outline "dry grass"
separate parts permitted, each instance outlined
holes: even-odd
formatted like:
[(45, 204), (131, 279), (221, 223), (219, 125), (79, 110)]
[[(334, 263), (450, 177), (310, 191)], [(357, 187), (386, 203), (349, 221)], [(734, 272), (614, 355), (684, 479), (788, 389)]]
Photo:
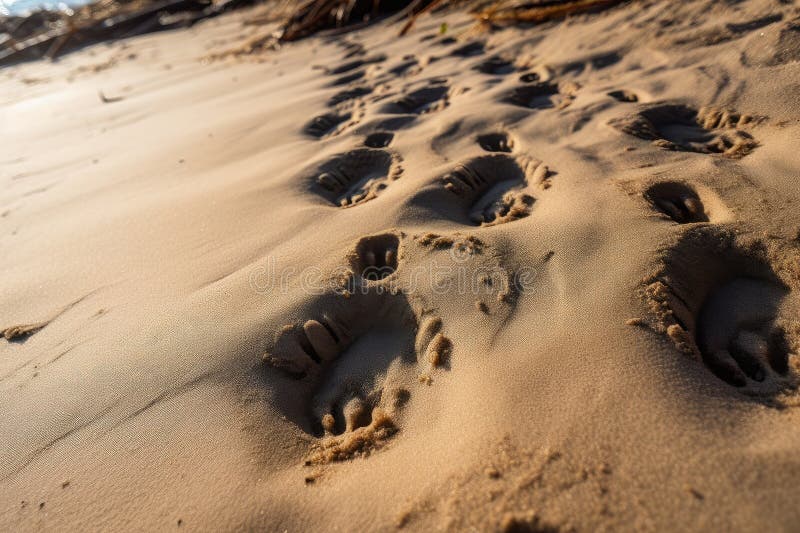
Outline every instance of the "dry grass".
[(460, 7), (467, 7), (475, 16), (481, 28), (486, 29), (490, 27), (523, 23), (532, 24), (561, 19), (571, 15), (600, 10), (619, 4), (627, 0), (555, 0), (535, 2), (521, 2), (517, 0), (482, 1), (478, 0), (410, 0), (406, 2), (385, 0), (307, 0), (296, 8), (283, 25), (279, 37), (280, 41), (293, 41), (323, 31), (340, 30), (347, 31), (361, 27), (381, 16), (393, 13), (392, 21), (406, 21), (399, 33), (404, 36), (411, 29), (419, 17), (440, 9)]

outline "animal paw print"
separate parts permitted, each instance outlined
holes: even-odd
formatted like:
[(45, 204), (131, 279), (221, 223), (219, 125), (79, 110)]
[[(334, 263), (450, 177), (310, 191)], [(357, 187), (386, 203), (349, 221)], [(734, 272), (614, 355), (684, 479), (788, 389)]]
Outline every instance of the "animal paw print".
[(482, 134), (477, 137), (477, 142), (482, 149), (488, 152), (504, 152), (509, 153), (513, 150), (515, 143), (513, 138), (508, 133), (500, 131)]

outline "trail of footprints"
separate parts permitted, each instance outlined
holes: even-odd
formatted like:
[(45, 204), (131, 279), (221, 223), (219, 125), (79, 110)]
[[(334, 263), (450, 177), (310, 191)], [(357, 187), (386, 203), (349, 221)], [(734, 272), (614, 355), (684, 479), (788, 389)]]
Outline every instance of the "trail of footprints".
[[(349, 259), (351, 272), (337, 294), (323, 296), (309, 306), (316, 314), (300, 324), (289, 324), (278, 332), (263, 361), (313, 385), (308, 430), (318, 438), (306, 458), (306, 465), (316, 465), (368, 455), (385, 445), (399, 430), (400, 414), (412, 395), (415, 373), (427, 377), (431, 370), (445, 366), (454, 348), (439, 317), (415, 306), (393, 283), (402, 264), (403, 239), (394, 231), (360, 239)], [(656, 317), (654, 328), (666, 334), (680, 350), (693, 355), (720, 379), (755, 395), (773, 396), (798, 385), (797, 340), (800, 336), (800, 324), (788, 318), (782, 302), (794, 302), (794, 288), (777, 278), (766, 256), (742, 251), (734, 238), (712, 225), (729, 220), (729, 213), (715, 194), (678, 181), (657, 181), (638, 192), (654, 214), (686, 230), (667, 250), (659, 269), (643, 291)], [(500, 130), (478, 134), (476, 144), (486, 153), (459, 163), (437, 180), (441, 193), (451, 199), (461, 224), (488, 227), (528, 217), (536, 201), (535, 191), (549, 189), (553, 174), (543, 162), (517, 152), (517, 142), (509, 132)], [(696, 109), (676, 102), (639, 103), (639, 95), (620, 88), (606, 93), (607, 97), (636, 110), (608, 122), (617, 131), (651, 142), (662, 149), (741, 158), (759, 145), (747, 128), (762, 119), (712, 107)], [(387, 58), (380, 55), (368, 56), (362, 45), (347, 43), (347, 62), (328, 70), (332, 87), (343, 87), (326, 102), (332, 111), (314, 118), (303, 127), (306, 134), (319, 139), (335, 136), (360, 121), (367, 98), (378, 105), (378, 112), (414, 120), (447, 107), (454, 92), (446, 78), (411, 84), (400, 95), (366, 82)], [(310, 175), (310, 190), (333, 206), (352, 209), (375, 199), (404, 173), (402, 157), (391, 148), (396, 133), (380, 128), (364, 136), (363, 146), (337, 155), (320, 164)], [(505, 76), (521, 70), (519, 85), (503, 95), (502, 102), (527, 109), (564, 109), (574, 102), (581, 86), (571, 81), (554, 81), (548, 70), (530, 70), (523, 61), (495, 54), (472, 64), (472, 69), (489, 76)], [(448, 56), (464, 61), (486, 54), (484, 42), (461, 44), (447, 37), (435, 44), (452, 48)], [(390, 77), (417, 75), (435, 56), (425, 59), (408, 56), (388, 70)], [(561, 68), (579, 74), (585, 68), (604, 68), (621, 60), (614, 52)], [(697, 256), (704, 258), (709, 268), (691, 270)], [(439, 238), (418, 241), (454, 245), (451, 238)]]

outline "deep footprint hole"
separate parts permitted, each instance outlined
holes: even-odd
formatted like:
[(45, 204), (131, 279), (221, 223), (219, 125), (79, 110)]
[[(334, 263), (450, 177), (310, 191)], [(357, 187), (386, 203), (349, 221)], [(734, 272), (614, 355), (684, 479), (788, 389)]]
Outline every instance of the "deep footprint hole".
[(501, 152), (510, 153), (514, 146), (514, 141), (509, 135), (503, 132), (494, 132), (478, 136), (477, 141), (483, 150), (490, 152)]
[(427, 87), (416, 90), (385, 106), (384, 112), (392, 114), (421, 114), (433, 109), (435, 105), (444, 100), (449, 91), (449, 87), (445, 85), (439, 85), (437, 86)]
[(623, 102), (631, 103), (638, 102), (638, 96), (634, 93), (630, 91), (626, 90), (615, 90), (606, 94), (618, 101)]
[(536, 82), (529, 85), (519, 87), (511, 91), (505, 98), (505, 102), (521, 107), (532, 109), (545, 109), (554, 107), (558, 104), (559, 92), (558, 85), (547, 82)]
[(370, 281), (379, 281), (391, 275), (397, 270), (400, 241), (398, 236), (392, 233), (378, 235), (362, 238), (358, 243), (352, 261), (353, 270), (364, 279)]
[[(780, 381), (789, 371), (789, 357), (792, 352), (790, 339), (780, 324), (781, 306), (790, 291), (761, 257), (758, 244), (751, 245), (753, 249), (743, 249), (736, 246), (729, 234), (714, 231), (708, 226), (702, 226), (682, 237), (682, 241), (669, 251), (664, 260), (666, 271), (657, 279), (666, 287), (665, 301), (675, 321), (689, 336), (681, 342), (691, 342), (708, 370), (724, 382), (739, 387), (770, 381), (756, 389), (764, 392), (775, 393), (786, 385)], [(767, 380), (771, 373), (776, 379)]]
[(365, 138), (364, 145), (368, 147), (375, 148), (384, 148), (390, 145), (394, 138), (394, 134), (391, 132), (376, 132), (369, 135)]
[(790, 350), (783, 330), (775, 325), (779, 305), (787, 294), (787, 288), (772, 281), (750, 277), (738, 277), (712, 290), (698, 314), (695, 339), (706, 364), (717, 376), (732, 385), (740, 387), (747, 385), (748, 379), (762, 383), (767, 376), (768, 367), (780, 376), (788, 373), (788, 354)]
[(654, 209), (666, 215), (679, 224), (710, 222), (702, 200), (694, 189), (687, 185), (679, 182), (661, 182), (652, 185), (643, 192), (644, 197)]

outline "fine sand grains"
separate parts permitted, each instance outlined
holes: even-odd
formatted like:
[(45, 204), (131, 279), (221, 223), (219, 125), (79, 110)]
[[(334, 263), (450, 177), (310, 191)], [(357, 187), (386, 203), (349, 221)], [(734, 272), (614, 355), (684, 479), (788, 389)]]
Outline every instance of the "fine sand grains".
[[(0, 317), (0, 531), (168, 529), (288, 531), (705, 531), (796, 530), (800, 515), (795, 492), (800, 473), (800, 214), (799, 12), (792, 2), (632, 1), (545, 24), (487, 26), (461, 10), (432, 9), (402, 37), (392, 20), (267, 48), (269, 3), (168, 31), (90, 47), (52, 62), (34, 62), (0, 71), (3, 118), (0, 163)], [(97, 92), (121, 98), (104, 104)]]

